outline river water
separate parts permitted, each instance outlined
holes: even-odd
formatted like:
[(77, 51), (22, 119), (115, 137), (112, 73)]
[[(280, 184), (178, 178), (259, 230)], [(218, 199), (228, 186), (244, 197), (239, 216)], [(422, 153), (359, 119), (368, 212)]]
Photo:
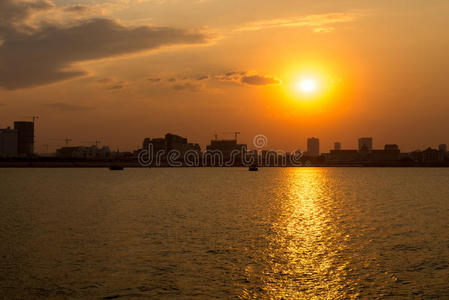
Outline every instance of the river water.
[(260, 168), (258, 173), (241, 168), (176, 168), (126, 169), (122, 171), (110, 171), (106, 169), (73, 169), (0, 169), (0, 293), (4, 299), (146, 299), (209, 299), (214, 298), (257, 299), (329, 298), (449, 298), (449, 169), (411, 168)]

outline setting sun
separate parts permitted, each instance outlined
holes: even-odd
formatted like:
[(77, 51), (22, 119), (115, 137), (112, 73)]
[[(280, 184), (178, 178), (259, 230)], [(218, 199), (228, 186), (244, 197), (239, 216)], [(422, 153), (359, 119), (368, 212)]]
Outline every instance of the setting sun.
[(304, 80), (300, 80), (297, 84), (297, 88), (300, 92), (308, 94), (314, 92), (317, 88), (317, 84), (315, 80), (311, 79), (306, 79)]

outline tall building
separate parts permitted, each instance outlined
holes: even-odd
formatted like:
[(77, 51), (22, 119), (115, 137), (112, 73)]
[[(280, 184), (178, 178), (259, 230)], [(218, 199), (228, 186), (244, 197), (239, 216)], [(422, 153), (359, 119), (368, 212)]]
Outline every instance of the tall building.
[(2, 157), (6, 157), (17, 156), (18, 152), (17, 150), (18, 142), (18, 131), (10, 128), (9, 126), (8, 128), (4, 129), (0, 129), (0, 156)]
[(18, 154), (21, 155), (32, 155), (34, 151), (33, 152), (34, 142), (34, 124), (33, 122), (23, 121), (15, 121), (14, 124), (14, 129), (18, 131), (18, 139), (17, 146)]
[(359, 138), (358, 142), (359, 146), (359, 151), (366, 151), (371, 152), (373, 148), (373, 141), (372, 137), (362, 137), (364, 138)]
[(440, 144), (438, 149), (440, 150), (438, 151), (447, 152), (447, 144)]
[(309, 156), (316, 157), (320, 155), (319, 144), (319, 139), (317, 138), (312, 137), (307, 140), (307, 156)]
[(341, 143), (339, 142), (335, 142), (334, 145), (334, 150), (341, 150)]

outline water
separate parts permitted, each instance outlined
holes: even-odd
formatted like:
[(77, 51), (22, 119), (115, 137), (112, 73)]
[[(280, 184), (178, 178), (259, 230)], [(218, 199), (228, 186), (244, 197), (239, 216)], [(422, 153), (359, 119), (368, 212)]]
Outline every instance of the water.
[(122, 171), (110, 171), (106, 169), (0, 169), (0, 294), (6, 299), (52, 299), (153, 298), (157, 299), (264, 298), (282, 299), (303, 298), (410, 298), (449, 298), (449, 169), (327, 168), (262, 168), (258, 173), (236, 168), (194, 169), (126, 169)]

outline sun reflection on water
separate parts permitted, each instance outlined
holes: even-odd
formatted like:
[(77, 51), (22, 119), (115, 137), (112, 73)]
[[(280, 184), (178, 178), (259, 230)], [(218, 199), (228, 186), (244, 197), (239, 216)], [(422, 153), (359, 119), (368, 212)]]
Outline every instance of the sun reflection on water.
[(284, 173), (285, 179), (283, 183), (287, 188), (288, 192), (275, 200), (281, 213), (278, 219), (273, 225), (273, 234), (269, 240), (268, 259), (269, 269), (264, 272), (264, 289), (271, 298), (303, 298), (324, 297), (333, 299), (343, 297), (342, 293), (347, 292), (350, 288), (347, 281), (346, 264), (341, 259), (341, 252), (344, 248), (347, 238), (334, 221), (332, 212), (334, 195), (328, 184), (327, 171), (322, 169), (289, 169)]

